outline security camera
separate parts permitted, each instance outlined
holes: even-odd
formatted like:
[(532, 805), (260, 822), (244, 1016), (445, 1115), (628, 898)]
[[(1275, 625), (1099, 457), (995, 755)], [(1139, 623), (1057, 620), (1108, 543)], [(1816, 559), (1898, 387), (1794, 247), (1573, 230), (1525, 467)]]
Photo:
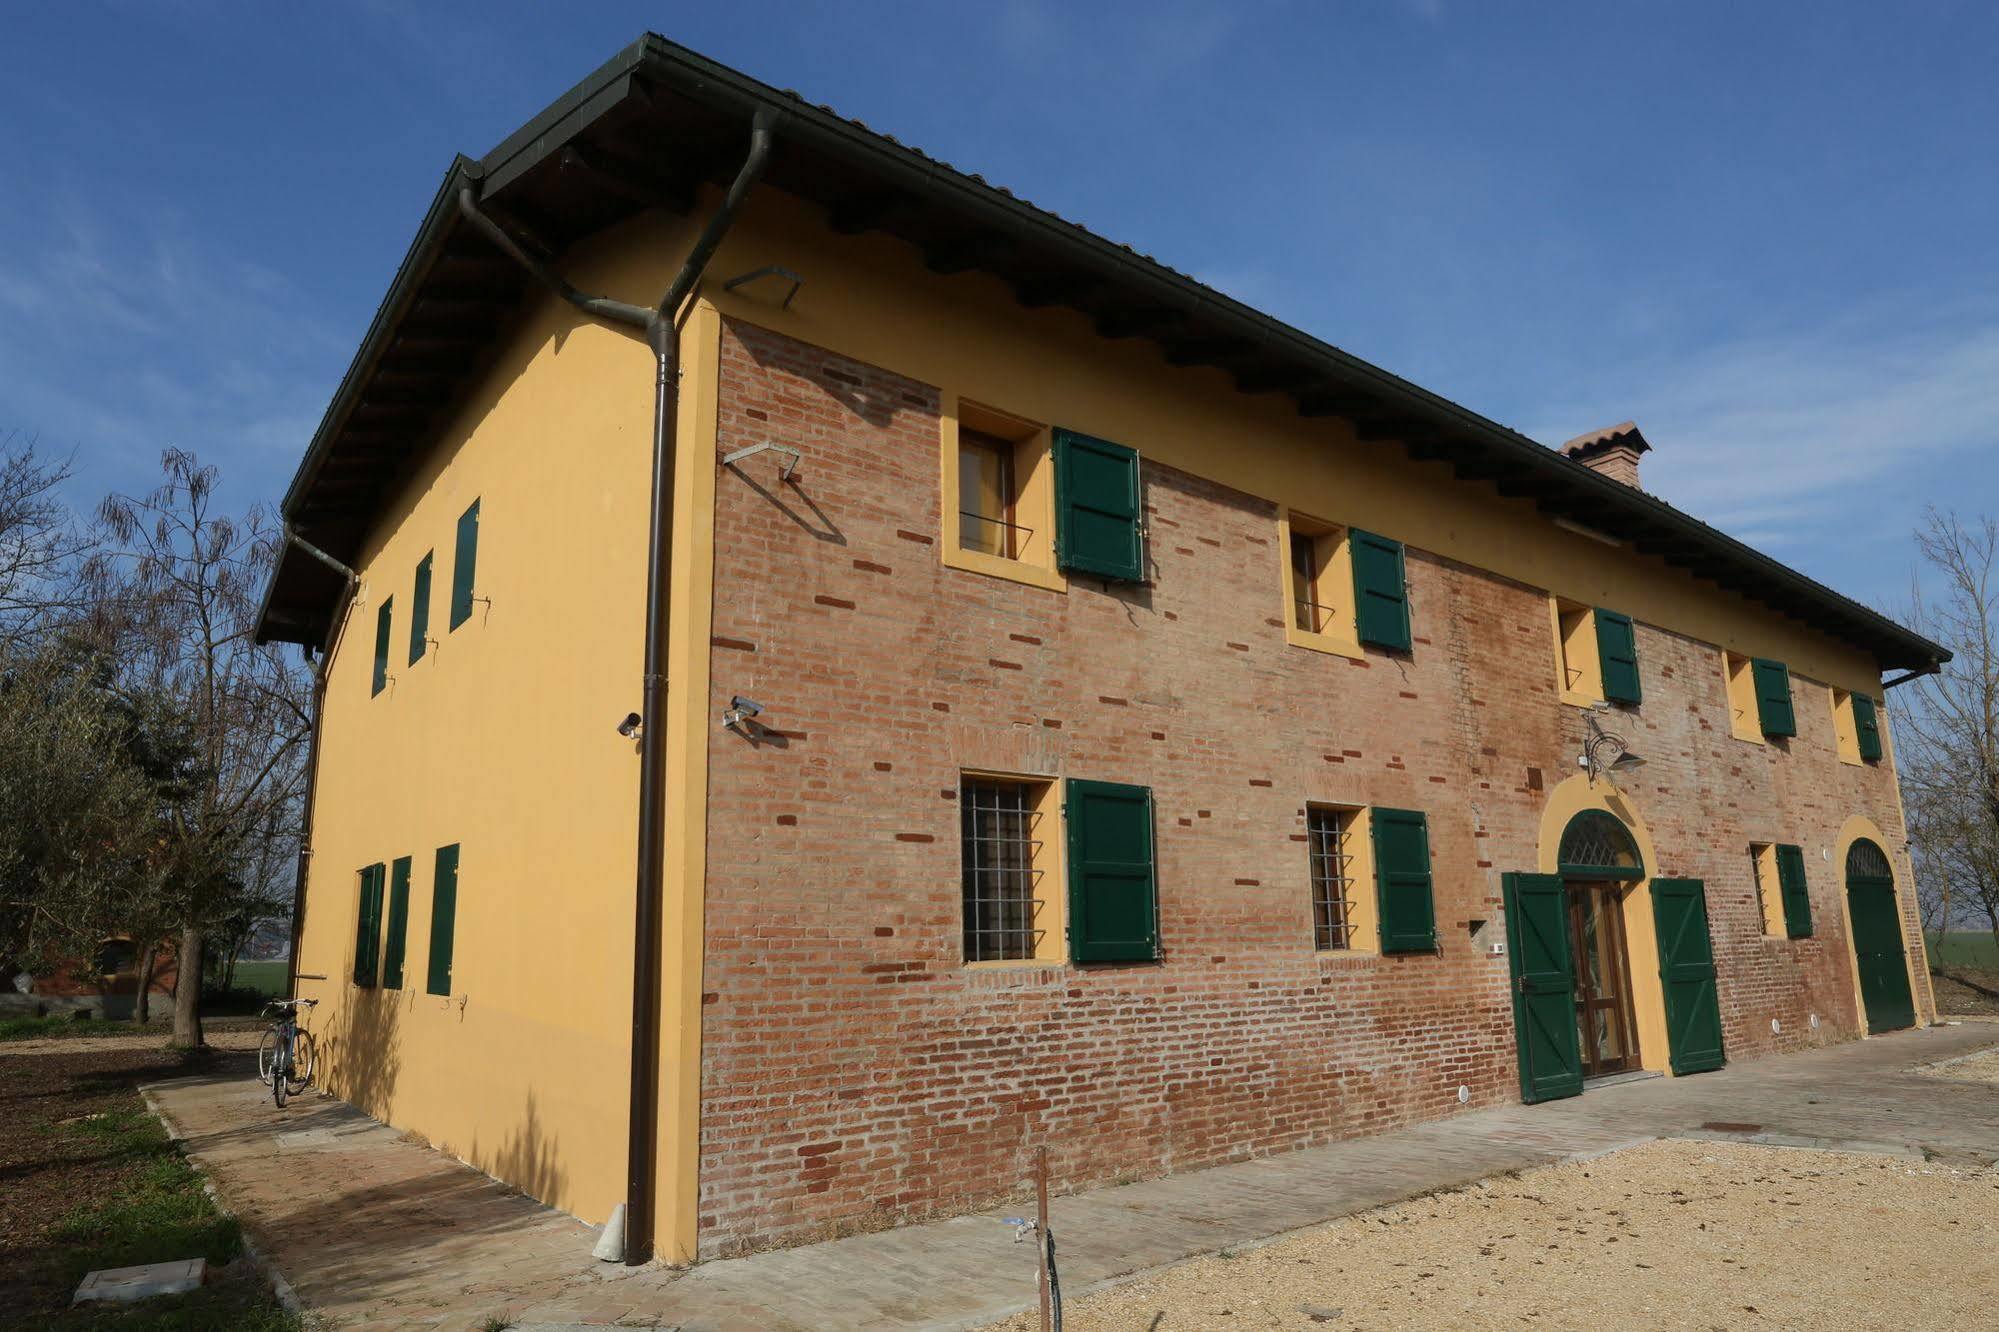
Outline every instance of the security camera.
[(753, 733), (751, 720), (762, 712), (762, 706), (753, 699), (738, 695), (732, 697), (729, 708), (722, 714), (721, 724), (726, 728), (739, 730), (746, 735)]
[(642, 721), (640, 714), (636, 712), (630, 712), (617, 725), (617, 732), (622, 736), (628, 738), (635, 737), (641, 729)]

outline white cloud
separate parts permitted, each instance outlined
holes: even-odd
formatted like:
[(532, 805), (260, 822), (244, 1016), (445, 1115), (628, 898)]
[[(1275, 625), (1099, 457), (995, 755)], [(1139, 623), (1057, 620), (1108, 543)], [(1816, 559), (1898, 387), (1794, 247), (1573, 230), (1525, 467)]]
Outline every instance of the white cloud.
[(1632, 368), (1626, 382), (1540, 410), (1530, 434), (1548, 444), (1626, 418), (1636, 419), (1656, 449), (1643, 463), (1647, 490), (1753, 544), (1778, 546), (1825, 541), (1828, 524), (1866, 513), (1865, 497), (1904, 485), (1910, 474), (1959, 463), (1963, 502), (1991, 504), (1999, 470), (1982, 452), (1999, 440), (1999, 322), (1917, 327), (1875, 313), (1809, 332), (1725, 343), (1680, 360)]
[[(150, 483), (160, 449), (186, 446), (220, 466), (242, 500), (270, 497), (289, 474), (323, 408), (345, 353), (294, 285), (268, 269), (220, 252), (158, 199), (81, 199), (58, 194), (39, 215), (18, 212), (9, 220), (0, 253), (0, 407), (0, 430), (15, 430), (76, 457), (72, 501), (87, 509), (106, 489), (141, 490)], [(99, 216), (119, 218), (118, 226), (100, 225)]]

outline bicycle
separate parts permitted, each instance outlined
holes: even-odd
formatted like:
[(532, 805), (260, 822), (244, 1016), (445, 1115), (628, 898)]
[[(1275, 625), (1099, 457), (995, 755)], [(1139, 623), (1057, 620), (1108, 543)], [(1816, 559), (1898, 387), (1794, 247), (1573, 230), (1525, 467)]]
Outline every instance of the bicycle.
[(264, 1034), (258, 1050), (259, 1081), (270, 1085), (276, 1106), (283, 1108), (289, 1095), (299, 1094), (310, 1084), (316, 1067), (316, 1049), (310, 1033), (297, 1025), (298, 1010), (316, 1007), (317, 999), (269, 1000), (265, 1011), (275, 1011), (278, 1016)]

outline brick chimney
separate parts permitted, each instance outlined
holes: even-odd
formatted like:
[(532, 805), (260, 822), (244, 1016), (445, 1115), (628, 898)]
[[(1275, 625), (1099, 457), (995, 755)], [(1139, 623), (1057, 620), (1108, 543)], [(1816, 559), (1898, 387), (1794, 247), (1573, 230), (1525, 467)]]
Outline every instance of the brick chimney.
[(1566, 456), (1594, 470), (1635, 489), (1639, 488), (1639, 463), (1641, 455), (1651, 448), (1633, 421), (1626, 421), (1610, 427), (1575, 437), (1562, 445), (1560, 451)]

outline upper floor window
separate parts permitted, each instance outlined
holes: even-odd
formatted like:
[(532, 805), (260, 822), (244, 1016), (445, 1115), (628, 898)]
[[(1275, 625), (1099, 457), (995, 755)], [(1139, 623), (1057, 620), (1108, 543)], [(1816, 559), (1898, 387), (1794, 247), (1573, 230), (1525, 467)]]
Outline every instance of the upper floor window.
[(1760, 743), (1767, 737), (1792, 737), (1797, 733), (1788, 668), (1780, 662), (1724, 651), (1723, 662), (1730, 709), (1731, 731), (1737, 738)]
[(961, 426), (959, 438), (959, 540), (962, 549), (1010, 560), (1016, 559), (1033, 532), (1016, 523), (1018, 493), (1013, 442)]
[(1127, 446), (1069, 429), (1046, 427), (963, 399), (951, 398), (941, 419), (940, 440), (945, 514), (941, 559), (947, 565), (1061, 591), (1067, 590), (1067, 574), (1083, 574), (1109, 581), (1143, 581), (1146, 575), (1145, 529), (1139, 454)]
[(390, 679), (388, 669), (393, 619), (392, 603), (393, 597), (384, 599), (378, 610), (371, 682), (371, 697), (383, 691)]
[(1876, 704), (1870, 696), (1831, 688), (1830, 693), (1837, 749), (1842, 761), (1853, 764), (1879, 761), (1884, 754)]
[(429, 644), (428, 629), (434, 552), (427, 552), (416, 567), (411, 606), (411, 618), (408, 662), (413, 665), (423, 657)]
[(1580, 706), (1588, 706), (1603, 701), (1601, 668), (1595, 640), (1595, 617), (1592, 608), (1557, 598), (1551, 598), (1551, 612), (1559, 676), (1558, 686), (1563, 701)]
[(1605, 701), (1633, 704), (1642, 701), (1634, 626), (1629, 616), (1603, 608), (1591, 607), (1557, 597), (1550, 600), (1558, 673), (1558, 689), (1564, 702), (1589, 707)]
[(959, 399), (943, 418), (942, 463), (946, 519), (942, 526), (942, 560), (947, 565), (1058, 590), (1066, 587), (1055, 560), (1055, 467), (1048, 427)]
[(1363, 644), (1406, 652), (1412, 645), (1403, 547), (1399, 542), (1354, 528), (1338, 526), (1294, 511), (1280, 511), (1278, 522), (1284, 595), (1287, 607), (1287, 640), (1292, 644), (1355, 658), (1363, 657)]
[(1355, 657), (1362, 655), (1354, 620), (1352, 560), (1347, 530), (1292, 511), (1280, 517), (1281, 547), (1285, 555), (1285, 596), (1289, 608), (1287, 637), (1292, 643)]
[(477, 562), (480, 522), (480, 501), (475, 499), (471, 505), (460, 517), (456, 526), (452, 589), (449, 619), (449, 626), (453, 631), (471, 617), (473, 603), (479, 599), (476, 593)]

